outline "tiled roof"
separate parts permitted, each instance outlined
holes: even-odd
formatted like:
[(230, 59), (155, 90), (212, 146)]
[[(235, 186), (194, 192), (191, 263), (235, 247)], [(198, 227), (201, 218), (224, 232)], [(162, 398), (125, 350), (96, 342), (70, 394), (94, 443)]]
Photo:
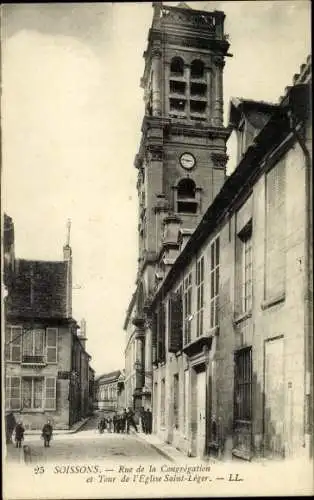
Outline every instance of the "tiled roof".
[(278, 105), (264, 101), (255, 101), (251, 99), (247, 99), (235, 97), (230, 99), (229, 120), (229, 124), (233, 127), (237, 127), (242, 115), (245, 115), (248, 120), (252, 125), (255, 129), (260, 130), (264, 127), (271, 115), (274, 111)]
[(7, 313), (13, 315), (42, 318), (66, 318), (67, 314), (66, 310), (67, 288), (67, 263), (63, 261), (37, 261), (18, 259), (15, 262), (15, 269), (12, 289), (7, 299)]
[(119, 378), (119, 377), (121, 374), (121, 370), (116, 370), (114, 371), (100, 375), (101, 376), (96, 377), (96, 381), (98, 381), (101, 379), (104, 381), (108, 381)]

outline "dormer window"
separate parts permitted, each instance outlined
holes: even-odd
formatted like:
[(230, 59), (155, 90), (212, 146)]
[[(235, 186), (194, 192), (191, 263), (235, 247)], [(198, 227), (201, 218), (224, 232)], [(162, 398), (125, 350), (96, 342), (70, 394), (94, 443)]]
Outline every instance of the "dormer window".
[(196, 186), (194, 181), (189, 178), (185, 178), (180, 181), (177, 187), (177, 213), (188, 213), (197, 214), (197, 208), (198, 204), (196, 198)]

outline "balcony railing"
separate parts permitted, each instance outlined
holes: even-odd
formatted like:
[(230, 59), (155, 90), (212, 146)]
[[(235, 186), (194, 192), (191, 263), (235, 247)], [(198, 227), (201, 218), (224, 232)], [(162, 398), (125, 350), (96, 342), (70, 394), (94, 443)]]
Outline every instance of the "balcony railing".
[(44, 355), (23, 355), (22, 358), (22, 364), (35, 365), (42, 365), (46, 364), (45, 357)]

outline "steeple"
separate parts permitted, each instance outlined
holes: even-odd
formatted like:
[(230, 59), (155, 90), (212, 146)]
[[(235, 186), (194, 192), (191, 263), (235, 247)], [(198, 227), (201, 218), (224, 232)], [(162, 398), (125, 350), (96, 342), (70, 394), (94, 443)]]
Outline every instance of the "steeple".
[(71, 259), (72, 255), (72, 251), (70, 245), (70, 237), (71, 225), (71, 221), (72, 220), (68, 219), (66, 227), (66, 242), (63, 248), (63, 256), (65, 261), (67, 261)]

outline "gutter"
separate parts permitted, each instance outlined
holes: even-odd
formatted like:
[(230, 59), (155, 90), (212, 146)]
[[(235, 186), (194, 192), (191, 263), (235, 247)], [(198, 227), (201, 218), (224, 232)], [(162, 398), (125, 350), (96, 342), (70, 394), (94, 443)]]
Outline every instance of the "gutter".
[(304, 155), (305, 163), (305, 237), (304, 268), (304, 300), (305, 304), (304, 313), (304, 364), (305, 368), (304, 373), (304, 434), (303, 448), (308, 448), (309, 458), (313, 456), (313, 437), (312, 433), (313, 417), (313, 362), (311, 358), (313, 348), (312, 315), (312, 301), (310, 295), (312, 288), (312, 274), (311, 270), (312, 228), (311, 179), (311, 171), (312, 165), (311, 154), (306, 145), (306, 140), (297, 128), (296, 123), (296, 118), (292, 110), (288, 108), (287, 113), (290, 123), (291, 130)]

